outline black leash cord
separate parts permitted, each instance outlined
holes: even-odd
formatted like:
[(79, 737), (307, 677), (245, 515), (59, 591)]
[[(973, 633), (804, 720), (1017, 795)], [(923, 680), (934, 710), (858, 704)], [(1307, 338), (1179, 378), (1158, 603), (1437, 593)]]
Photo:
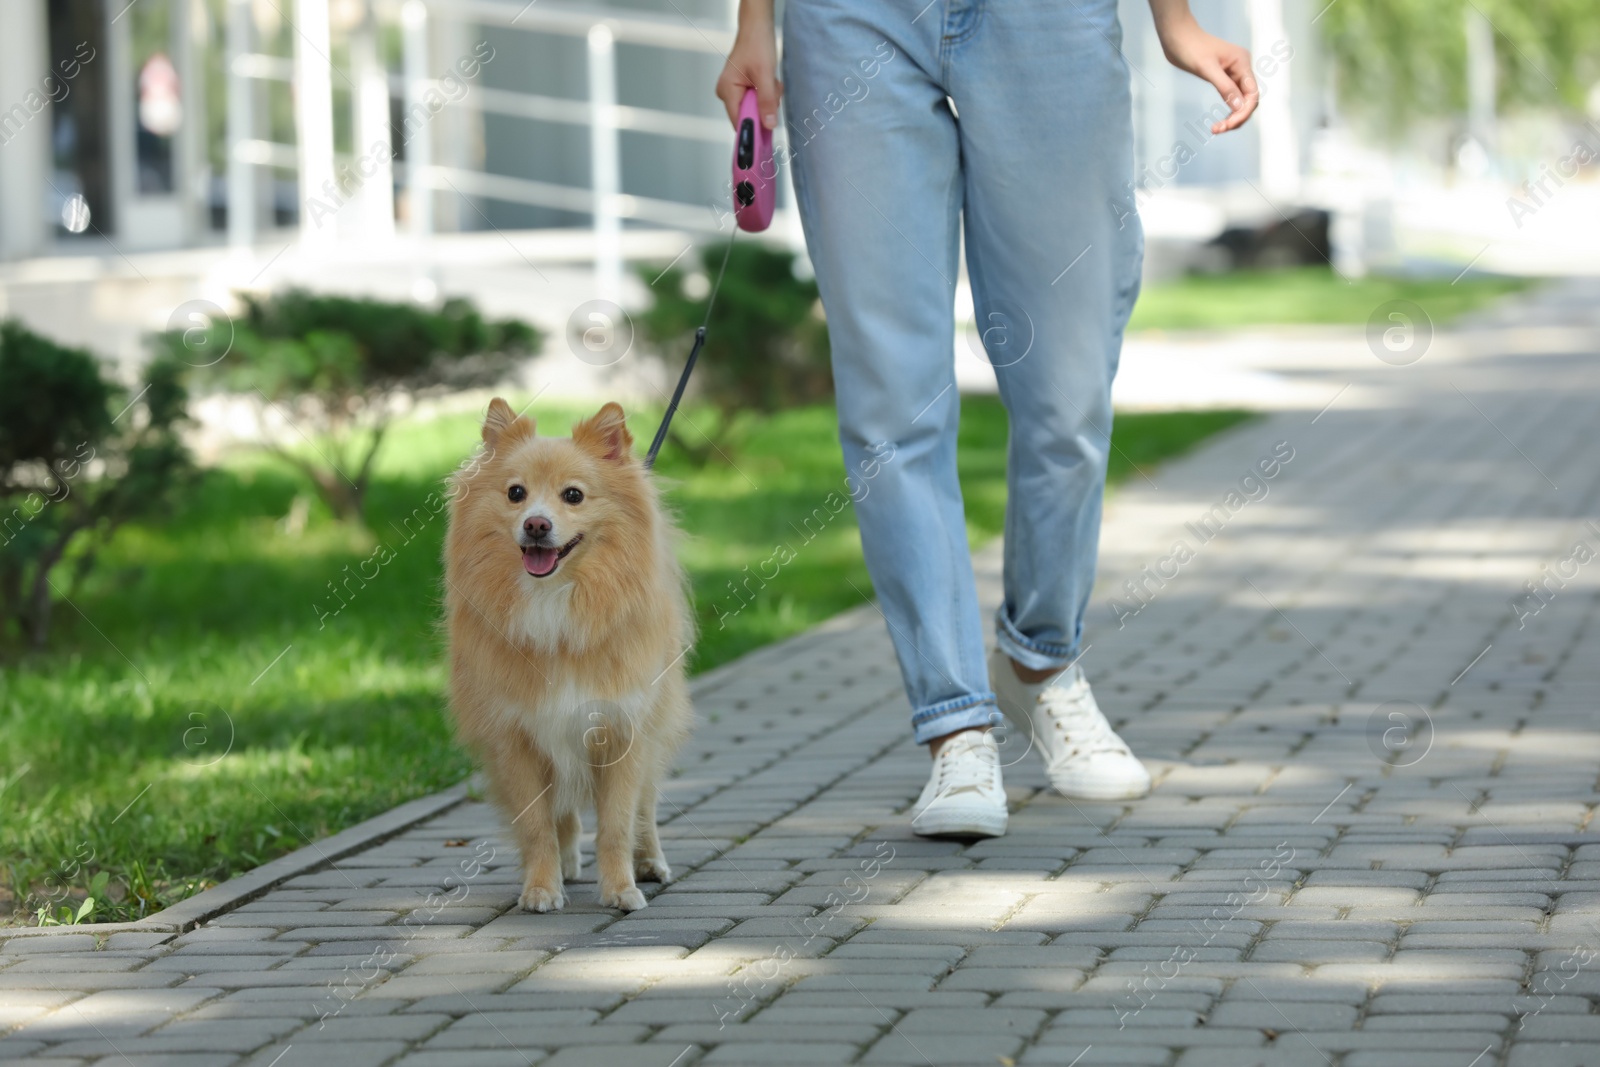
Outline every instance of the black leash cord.
[(651, 469), (667, 436), (671, 421), (678, 407), (706, 336), (706, 329), (703, 325), (697, 328), (693, 345), (663, 418), (648, 451), (643, 466), (647, 469)]
[[(643, 463), (645, 469), (651, 469), (668, 433), (671, 421), (678, 407), (699, 354), (704, 343), (711, 313), (728, 265), (734, 239), (730, 237), (716, 282), (711, 291), (705, 318), (701, 326), (697, 328), (693, 345), (668, 406)], [(734, 235), (739, 231), (736, 225)]]

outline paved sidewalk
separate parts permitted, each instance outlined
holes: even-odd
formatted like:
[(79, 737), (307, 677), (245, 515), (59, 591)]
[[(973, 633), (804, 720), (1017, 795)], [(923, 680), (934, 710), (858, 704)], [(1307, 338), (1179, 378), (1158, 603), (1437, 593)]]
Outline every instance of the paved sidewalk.
[[(967, 847), (912, 838), (907, 815), (928, 763), (908, 742), (907, 711), (881, 618), (870, 604), (716, 676), (698, 695), (699, 729), (662, 806), (667, 853), (681, 878), (628, 917), (594, 907), (592, 881), (556, 916), (516, 913), (515, 857), (488, 806), (469, 800), (397, 836), (293, 880), (189, 933), (52, 934), (6, 940), (0, 962), (0, 1059), (137, 1064), (688, 1067), (693, 1064), (1096, 1064), (1561, 1067), (1600, 1063), (1600, 833), (1590, 829), (1600, 768), (1596, 608), (1600, 601), (1600, 285), (1550, 291), (1460, 333), (1436, 336), (1419, 363), (1390, 366), (1354, 336), (1342, 357), (1306, 366), (1300, 382), (1324, 389), (1326, 410), (1287, 412), (1238, 429), (1117, 494), (1109, 508), (1086, 667), (1109, 714), (1157, 774), (1155, 794), (1131, 805), (1072, 802), (1051, 795), (1024, 738), (1007, 740), (1011, 834)], [(984, 591), (994, 598), (998, 555), (982, 556)], [(1542, 597), (1511, 603), (1526, 581), (1545, 581)]]

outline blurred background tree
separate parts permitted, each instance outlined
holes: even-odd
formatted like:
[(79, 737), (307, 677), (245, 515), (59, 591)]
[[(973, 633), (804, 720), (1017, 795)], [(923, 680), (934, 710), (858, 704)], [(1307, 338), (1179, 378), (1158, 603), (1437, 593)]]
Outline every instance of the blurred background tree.
[(1581, 114), (1600, 76), (1600, 5), (1587, 0), (1333, 0), (1316, 20), (1336, 66), (1339, 98), (1343, 107), (1394, 134), (1416, 118), (1461, 114), (1468, 107), (1468, 20), (1486, 19), (1493, 43), (1497, 108), (1554, 107)]
[[(671, 267), (649, 287), (656, 298), (649, 309), (636, 317), (642, 333), (654, 345), (680, 362), (686, 357), (696, 328), (704, 322), (711, 294), (707, 286), (727, 255), (727, 268), (713, 307), (706, 340), (691, 383), (692, 393), (718, 410), (720, 424), (712, 433), (726, 439), (741, 412), (768, 413), (813, 403), (831, 396), (832, 384), (827, 333), (814, 280), (796, 277), (794, 255), (748, 240), (736, 243), (730, 251), (726, 242), (701, 248), (699, 272)], [(675, 421), (671, 435), (674, 445), (701, 463), (712, 453), (712, 445), (691, 430), (686, 439)], [(649, 283), (655, 270), (645, 267), (639, 275)]]
[(225, 353), (217, 364), (222, 387), (256, 396), (263, 427), (267, 426), (266, 409), (275, 407), (306, 439), (284, 443), (267, 436), (263, 444), (301, 471), (337, 518), (362, 521), (375, 460), (399, 402), (453, 390), (499, 384), (540, 345), (540, 332), (519, 320), (486, 321), (469, 301), (452, 298), (435, 310), (412, 304), (311, 293), (294, 288), (268, 297), (243, 295), (244, 313), (236, 320), (216, 319), (200, 338), (191, 328), (154, 335), (156, 350), (179, 359), (198, 350)]
[(58, 344), (10, 320), (0, 325), (0, 638), (23, 637), (36, 648), (46, 644), (57, 587), (51, 579), (59, 563), (70, 563), (67, 597), (94, 565), (98, 550), (118, 527), (129, 520), (163, 513), (191, 471), (188, 454), (179, 436), (187, 398), (180, 362), (160, 358), (146, 366), (143, 388), (131, 398), (88, 351)]

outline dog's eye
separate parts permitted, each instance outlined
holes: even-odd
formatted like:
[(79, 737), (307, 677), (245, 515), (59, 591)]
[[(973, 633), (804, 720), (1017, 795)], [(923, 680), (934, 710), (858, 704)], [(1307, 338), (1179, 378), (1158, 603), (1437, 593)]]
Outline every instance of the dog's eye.
[(512, 485), (508, 490), (508, 499), (512, 502), (522, 502), (526, 497), (526, 490), (523, 486), (517, 485)]
[(574, 505), (578, 504), (584, 499), (584, 495), (582, 491), (575, 487), (569, 487), (563, 492), (562, 497), (565, 502), (570, 505)]

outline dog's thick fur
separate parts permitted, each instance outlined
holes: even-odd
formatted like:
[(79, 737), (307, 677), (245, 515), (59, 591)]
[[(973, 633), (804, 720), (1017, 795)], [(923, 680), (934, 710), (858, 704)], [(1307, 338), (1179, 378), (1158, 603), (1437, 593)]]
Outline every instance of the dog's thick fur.
[[(564, 906), (564, 880), (579, 875), (580, 808), (592, 801), (597, 817), (596, 856), (601, 905), (632, 911), (646, 906), (634, 879), (668, 881), (672, 875), (660, 848), (655, 817), (658, 783), (688, 732), (692, 716), (682, 659), (694, 631), (684, 577), (673, 550), (675, 532), (661, 509), (654, 479), (633, 454), (622, 408), (612, 402), (573, 429), (571, 438), (538, 437), (532, 422), (495, 397), (483, 425), (484, 454), (455, 477), (445, 551), (445, 601), (451, 664), (451, 703), (461, 739), (478, 753), (522, 855), (522, 907), (542, 913)], [(581, 537), (544, 577), (534, 576), (551, 559), (547, 545), (564, 546)], [(552, 526), (542, 538), (534, 539), (546, 518)], [(525, 566), (524, 547), (539, 555)]]

